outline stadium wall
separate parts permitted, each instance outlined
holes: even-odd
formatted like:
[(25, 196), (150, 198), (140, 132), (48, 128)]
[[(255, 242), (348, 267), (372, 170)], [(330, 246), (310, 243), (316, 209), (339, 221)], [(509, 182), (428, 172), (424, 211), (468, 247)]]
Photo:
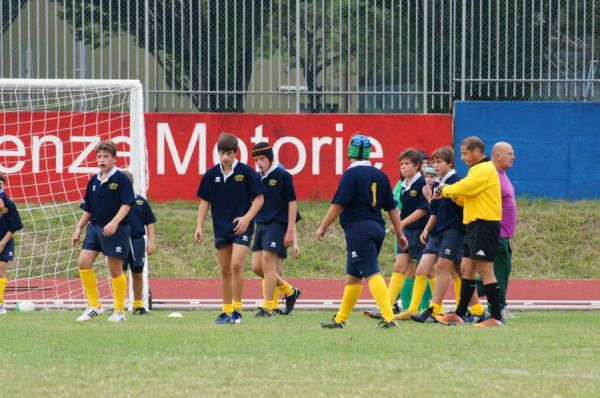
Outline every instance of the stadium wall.
[[(500, 141), (506, 141), (513, 145), (516, 156), (514, 166), (508, 173), (519, 195), (560, 199), (587, 199), (600, 197), (600, 170), (598, 163), (600, 156), (600, 103), (570, 102), (489, 102), (468, 101), (455, 103), (454, 120), (454, 140), (457, 153), (462, 139), (474, 135), (481, 137), (485, 143), (488, 153), (494, 143)], [(462, 162), (457, 161), (459, 173), (466, 174), (466, 168)]]

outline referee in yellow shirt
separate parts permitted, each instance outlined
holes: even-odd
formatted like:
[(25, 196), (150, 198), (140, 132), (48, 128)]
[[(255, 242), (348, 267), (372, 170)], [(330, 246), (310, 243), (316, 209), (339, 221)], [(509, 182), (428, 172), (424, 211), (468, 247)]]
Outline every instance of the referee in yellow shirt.
[(497, 171), (493, 163), (485, 155), (485, 148), (482, 140), (477, 137), (467, 137), (460, 143), (461, 158), (470, 168), (466, 177), (460, 181), (450, 185), (444, 186), (436, 190), (436, 198), (448, 197), (463, 206), (463, 222), (466, 227), (466, 233), (463, 245), (463, 256), (461, 264), (462, 282), (459, 305), (455, 311), (435, 318), (441, 323), (450, 325), (463, 324), (469, 302), (476, 287), (475, 276), (478, 272), (482, 279), (492, 317), (485, 321), (473, 325), (477, 327), (504, 326), (499, 305), (499, 287), (494, 272), (494, 264), (499, 240), (500, 222), (502, 215), (501, 188)]

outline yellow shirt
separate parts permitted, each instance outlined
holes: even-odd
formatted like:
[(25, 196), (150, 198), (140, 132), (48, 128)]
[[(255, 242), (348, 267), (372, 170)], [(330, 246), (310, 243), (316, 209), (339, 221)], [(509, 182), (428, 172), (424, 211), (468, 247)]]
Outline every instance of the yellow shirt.
[(494, 164), (486, 158), (470, 168), (465, 178), (451, 185), (443, 186), (443, 195), (464, 206), (463, 215), (463, 223), (468, 224), (477, 220), (500, 221), (502, 217), (502, 207), (500, 183), (497, 171)]

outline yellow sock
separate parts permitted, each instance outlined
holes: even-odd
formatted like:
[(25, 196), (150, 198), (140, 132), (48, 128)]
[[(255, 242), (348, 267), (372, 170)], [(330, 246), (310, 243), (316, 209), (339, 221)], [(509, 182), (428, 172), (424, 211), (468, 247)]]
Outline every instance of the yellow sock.
[(392, 306), (390, 303), (388, 290), (386, 286), (385, 281), (381, 275), (377, 274), (368, 279), (368, 283), (370, 291), (378, 306), (385, 321), (388, 322), (392, 321), (394, 317)]
[(114, 301), (114, 307), (115, 311), (124, 311), (124, 307), (125, 303), (127, 287), (127, 282), (125, 274), (121, 274), (120, 276), (111, 279)]
[(100, 306), (99, 296), (97, 286), (97, 280), (96, 275), (93, 269), (79, 269), (80, 276), (81, 280), (88, 302), (89, 306), (99, 308)]
[(361, 294), (362, 290), (362, 285), (346, 285), (344, 291), (343, 295), (342, 302), (335, 318), (335, 321), (339, 323), (346, 322)]
[(141, 308), (144, 306), (143, 300), (139, 299), (134, 299), (134, 301), (133, 305), (134, 309)]
[(456, 277), (454, 278), (453, 279), (454, 289), (456, 305), (457, 306), (460, 299), (460, 294), (462, 281), (460, 277)]
[(4, 300), (3, 296), (5, 291), (7, 282), (7, 278), (0, 278), (0, 303), (4, 303)]
[(477, 304), (470, 306), (470, 311), (473, 315), (480, 316), (486, 311), (481, 303), (477, 303)]
[(431, 296), (433, 297), (435, 290), (436, 281), (436, 277), (432, 277), (434, 278), (429, 279), (429, 284), (431, 292)]
[(270, 309), (274, 310), (277, 309), (278, 305), (280, 290), (276, 287), (275, 291), (274, 289), (274, 294), (272, 300), (272, 308)]
[(414, 284), (412, 294), (410, 305), (407, 312), (417, 313), (427, 285), (427, 276), (423, 275), (416, 275)]
[(388, 289), (390, 301), (393, 305), (397, 300), (398, 296), (402, 289), (405, 281), (405, 275), (401, 273), (393, 272), (392, 276), (390, 280)]
[(439, 315), (444, 313), (444, 309), (442, 305), (441, 304), (433, 303), (433, 315)]
[(227, 314), (227, 315), (231, 315), (233, 311), (233, 306), (230, 302), (229, 304), (224, 303), (223, 306), (223, 312)]
[(289, 295), (293, 294), (294, 291), (292, 286), (287, 282), (284, 282), (284, 284), (278, 287), (285, 296), (289, 296)]
[(270, 300), (263, 300), (263, 308), (268, 311), (272, 311), (273, 309), (273, 302)]
[(241, 313), (242, 311), (242, 302), (240, 301), (233, 301), (232, 306), (234, 311), (235, 310), (236, 310)]

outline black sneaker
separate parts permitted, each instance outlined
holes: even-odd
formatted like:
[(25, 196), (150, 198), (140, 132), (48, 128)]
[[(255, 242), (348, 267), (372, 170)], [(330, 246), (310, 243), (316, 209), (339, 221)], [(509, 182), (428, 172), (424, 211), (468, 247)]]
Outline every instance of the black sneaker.
[(363, 311), (363, 315), (368, 318), (375, 319), (383, 319), (383, 317), (380, 310), (378, 309), (374, 309), (376, 310), (367, 310)]
[(400, 314), (402, 311), (402, 310), (399, 306), (397, 302), (393, 304), (393, 311), (394, 315)]
[(136, 315), (147, 315), (150, 313), (143, 307), (139, 307), (141, 308), (136, 308), (133, 310), (133, 314)]
[(260, 307), (259, 306), (258, 311), (255, 315), (256, 318), (265, 318), (272, 317), (273, 315), (273, 313), (269, 311), (262, 307)]
[(298, 298), (301, 294), (302, 292), (301, 290), (297, 288), (293, 288), (293, 293), (288, 296), (285, 297), (285, 303), (286, 307), (284, 311), (283, 310), (283, 315), (289, 315), (292, 311), (295, 305)]
[(434, 318), (433, 313), (433, 307), (430, 307), (425, 310), (419, 314), (411, 315), (411, 319), (417, 322), (422, 323), (437, 323), (437, 320)]
[(277, 308), (272, 311), (272, 315), (286, 315), (281, 309)]
[(382, 320), (379, 322), (379, 326), (384, 329), (393, 328), (393, 327), (397, 327), (398, 324), (396, 320), (393, 320), (389, 322), (384, 321), (386, 320)]

